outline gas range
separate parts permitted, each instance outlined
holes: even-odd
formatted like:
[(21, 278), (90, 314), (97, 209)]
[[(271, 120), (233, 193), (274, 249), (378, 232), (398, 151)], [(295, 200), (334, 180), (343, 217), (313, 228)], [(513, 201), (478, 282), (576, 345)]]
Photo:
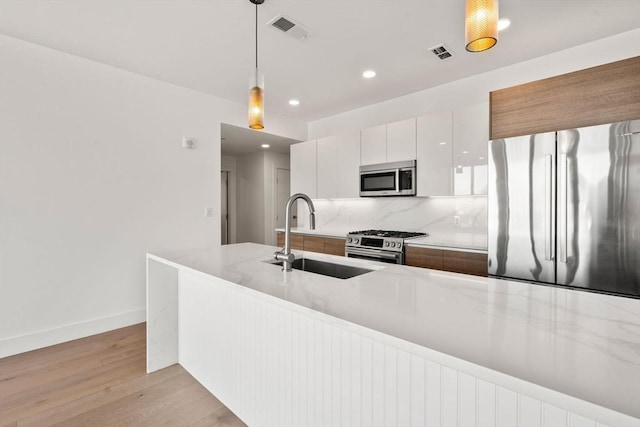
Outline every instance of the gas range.
[(415, 232), (407, 232), (383, 230), (362, 230), (348, 233), (346, 238), (345, 253), (347, 257), (359, 258), (391, 263), (400, 264), (404, 264), (404, 240), (420, 237), (424, 237), (428, 235), (427, 233)]

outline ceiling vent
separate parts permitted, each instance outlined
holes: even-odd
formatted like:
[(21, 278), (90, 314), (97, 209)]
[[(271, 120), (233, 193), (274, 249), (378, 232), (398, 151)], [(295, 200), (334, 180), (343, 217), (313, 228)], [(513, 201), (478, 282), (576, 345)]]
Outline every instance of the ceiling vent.
[(445, 44), (439, 44), (428, 49), (433, 53), (433, 54), (441, 60), (444, 60), (449, 58), (453, 56), (452, 55), (449, 51), (444, 45)]
[(305, 27), (300, 23), (282, 14), (280, 14), (266, 24), (298, 40), (304, 40), (313, 33), (309, 29)]

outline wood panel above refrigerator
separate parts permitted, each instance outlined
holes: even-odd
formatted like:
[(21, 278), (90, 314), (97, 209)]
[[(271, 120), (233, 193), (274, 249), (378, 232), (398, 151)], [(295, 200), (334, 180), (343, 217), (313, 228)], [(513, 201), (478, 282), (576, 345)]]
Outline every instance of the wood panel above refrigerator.
[(490, 139), (495, 139), (567, 129), (635, 119), (640, 118), (640, 56), (628, 59), (499, 90), (490, 93)]

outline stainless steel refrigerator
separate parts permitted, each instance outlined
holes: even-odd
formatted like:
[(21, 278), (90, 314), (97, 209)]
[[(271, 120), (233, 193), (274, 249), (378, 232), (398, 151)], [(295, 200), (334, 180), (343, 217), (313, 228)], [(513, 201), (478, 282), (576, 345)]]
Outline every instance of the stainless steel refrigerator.
[(640, 297), (640, 120), (603, 125), (489, 141), (488, 234), (488, 275)]

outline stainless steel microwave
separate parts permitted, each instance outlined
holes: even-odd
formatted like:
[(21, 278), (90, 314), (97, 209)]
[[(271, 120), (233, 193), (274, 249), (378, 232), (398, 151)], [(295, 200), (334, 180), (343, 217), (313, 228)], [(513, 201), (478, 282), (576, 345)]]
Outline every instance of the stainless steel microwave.
[(360, 166), (360, 196), (416, 196), (416, 160)]

